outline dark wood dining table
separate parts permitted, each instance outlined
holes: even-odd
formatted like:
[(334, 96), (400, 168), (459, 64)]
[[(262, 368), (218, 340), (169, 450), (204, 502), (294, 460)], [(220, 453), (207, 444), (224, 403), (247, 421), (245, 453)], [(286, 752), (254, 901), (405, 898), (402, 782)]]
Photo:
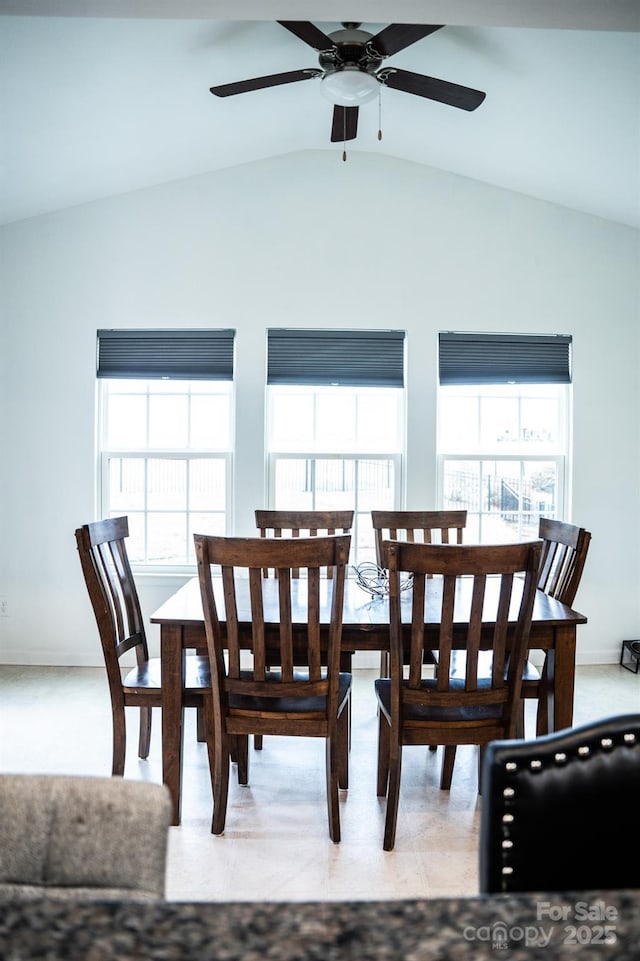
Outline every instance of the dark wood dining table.
[[(173, 824), (180, 824), (184, 711), (181, 695), (184, 675), (184, 658), (190, 649), (206, 650), (203, 613), (198, 578), (191, 578), (151, 615), (151, 622), (160, 626), (160, 652), (162, 668), (162, 752), (163, 780), (170, 790), (174, 809)], [(538, 590), (535, 602), (529, 644), (531, 650), (551, 651), (547, 698), (550, 730), (559, 730), (572, 725), (577, 625), (587, 623), (587, 618)], [(346, 579), (343, 613), (342, 649), (345, 667), (349, 663), (351, 654), (360, 651), (385, 651), (389, 646), (387, 598), (373, 598), (352, 579)], [(429, 581), (425, 606), (425, 625), (433, 625), (435, 638), (439, 615), (440, 578), (435, 577)], [(277, 579), (265, 578), (263, 582), (265, 601), (265, 623), (276, 626), (278, 621)], [(248, 648), (250, 644), (250, 610), (247, 588), (246, 601), (239, 600), (238, 616), (240, 623), (246, 627)], [(460, 644), (464, 643), (462, 631), (469, 598), (464, 595), (464, 583), (455, 608), (459, 611), (461, 631)], [(321, 603), (328, 625), (331, 581), (323, 581)], [(492, 594), (488, 592), (484, 618), (488, 632), (491, 626)], [(301, 608), (301, 622), (306, 589), (304, 580), (295, 583)], [(224, 611), (220, 578), (213, 586), (220, 610)], [(403, 592), (403, 603), (410, 604), (410, 590)]]

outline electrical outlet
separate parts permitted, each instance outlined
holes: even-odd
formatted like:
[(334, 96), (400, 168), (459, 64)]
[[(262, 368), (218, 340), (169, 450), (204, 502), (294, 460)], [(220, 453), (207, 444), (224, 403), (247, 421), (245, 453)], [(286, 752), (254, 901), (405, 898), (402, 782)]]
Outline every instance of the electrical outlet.
[(8, 617), (8, 608), (7, 599), (3, 597), (0, 597), (0, 617)]

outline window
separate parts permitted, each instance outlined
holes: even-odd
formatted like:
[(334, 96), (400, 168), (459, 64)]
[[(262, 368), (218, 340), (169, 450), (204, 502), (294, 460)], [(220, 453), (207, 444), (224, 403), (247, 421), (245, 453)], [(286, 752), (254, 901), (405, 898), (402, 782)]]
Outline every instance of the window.
[[(495, 339), (509, 342), (505, 350), (510, 356), (500, 371), (500, 344), (494, 344), (494, 335), (475, 335), (467, 342), (465, 362), (457, 367), (455, 361), (442, 361), (448, 345), (443, 346), (441, 334), (440, 356), (441, 370), (439, 396), (438, 449), (440, 501), (444, 509), (468, 509), (466, 540), (484, 542), (510, 542), (537, 537), (539, 516), (564, 518), (567, 480), (569, 435), (569, 338), (508, 337)], [(544, 362), (534, 374), (535, 362), (526, 354), (533, 342), (534, 351), (559, 348), (566, 361), (545, 367)], [(473, 367), (474, 351), (484, 367)], [(488, 363), (493, 369), (487, 374)]]
[(269, 507), (276, 509), (354, 509), (351, 564), (376, 559), (370, 513), (373, 508), (393, 508), (399, 506), (403, 482), (404, 422), (403, 356), (405, 335), (401, 332), (377, 331), (269, 331), (267, 425)]
[[(194, 563), (193, 532), (225, 534), (229, 528), (231, 497), (233, 383), (231, 379), (233, 331), (140, 331), (98, 331), (98, 375), (100, 379), (100, 501), (102, 517), (128, 515), (130, 534), (128, 549), (131, 561), (138, 569), (175, 571), (190, 568)], [(181, 374), (190, 369), (195, 379), (174, 376), (177, 368)], [(194, 363), (184, 358), (190, 351), (198, 355)], [(146, 378), (137, 376), (147, 369), (154, 375)], [(152, 336), (160, 336), (160, 343), (150, 344)], [(223, 363), (217, 355), (223, 350), (227, 356)]]

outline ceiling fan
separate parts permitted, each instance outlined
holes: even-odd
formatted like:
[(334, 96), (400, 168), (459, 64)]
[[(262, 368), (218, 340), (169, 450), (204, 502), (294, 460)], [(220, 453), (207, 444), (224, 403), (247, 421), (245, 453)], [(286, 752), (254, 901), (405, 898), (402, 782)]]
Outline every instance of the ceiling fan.
[(469, 111), (475, 110), (487, 96), (481, 91), (383, 64), (383, 60), (439, 29), (444, 25), (405, 24), (391, 23), (375, 35), (361, 29), (361, 23), (343, 22), (341, 30), (326, 34), (310, 22), (292, 21), (276, 21), (282, 26), (319, 52), (319, 68), (299, 69), (211, 87), (209, 92), (221, 98), (279, 85), (321, 77), (321, 91), (334, 105), (331, 138), (332, 142), (356, 139), (359, 107), (379, 94), (381, 85)]

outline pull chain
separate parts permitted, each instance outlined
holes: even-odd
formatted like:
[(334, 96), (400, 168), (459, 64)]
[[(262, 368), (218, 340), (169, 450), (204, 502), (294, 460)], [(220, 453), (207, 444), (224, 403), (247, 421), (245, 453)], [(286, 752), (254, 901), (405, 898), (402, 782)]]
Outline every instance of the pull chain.
[(381, 141), (382, 139), (382, 128), (381, 111), (381, 107), (382, 93), (381, 95), (382, 88), (382, 84), (380, 84), (378, 92), (379, 94), (379, 119), (378, 140)]
[(345, 163), (347, 159), (346, 146), (346, 116), (347, 114), (346, 110), (346, 106), (343, 109), (343, 152), (342, 159)]

